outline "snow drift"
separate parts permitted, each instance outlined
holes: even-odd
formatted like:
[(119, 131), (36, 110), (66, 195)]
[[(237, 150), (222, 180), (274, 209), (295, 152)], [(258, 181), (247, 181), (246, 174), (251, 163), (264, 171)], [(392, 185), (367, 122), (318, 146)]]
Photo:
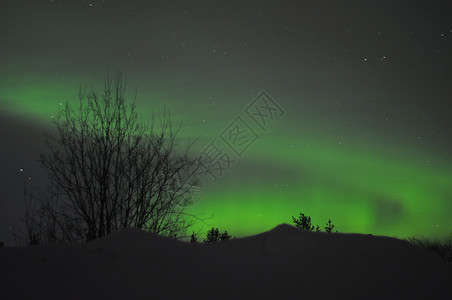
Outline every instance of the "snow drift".
[(284, 223), (267, 232), (249, 237), (211, 244), (193, 244), (164, 238), (133, 228), (120, 231), (106, 237), (81, 245), (58, 245), (23, 248), (0, 248), (0, 298), (5, 299), (192, 299), (292, 299), (452, 299), (452, 266), (435, 255), (401, 240), (392, 238), (355, 234), (333, 234), (304, 232)]

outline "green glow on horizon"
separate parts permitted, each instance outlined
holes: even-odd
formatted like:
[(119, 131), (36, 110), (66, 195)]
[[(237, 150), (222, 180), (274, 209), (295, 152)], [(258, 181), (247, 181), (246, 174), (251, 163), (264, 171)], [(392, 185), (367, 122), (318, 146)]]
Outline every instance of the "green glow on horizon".
[[(448, 201), (451, 196), (452, 177), (447, 167), (451, 164), (437, 155), (431, 164), (427, 163), (428, 152), (415, 154), (407, 145), (389, 143), (381, 139), (372, 138), (363, 139), (364, 134), (359, 132), (346, 132), (349, 136), (342, 146), (335, 143), (333, 134), (319, 134), (315, 132), (292, 130), (281, 125), (260, 138), (216, 185), (209, 185), (206, 179), (204, 194), (198, 205), (187, 211), (205, 216), (214, 214), (214, 218), (208, 221), (214, 226), (238, 236), (253, 234), (267, 230), (283, 222), (290, 223), (291, 217), (303, 212), (311, 216), (314, 223), (322, 227), (330, 217), (340, 232), (358, 232), (403, 237), (413, 235), (440, 236), (451, 232), (447, 211), (450, 207)], [(76, 101), (78, 89), (72, 85), (60, 85), (50, 82), (40, 82), (17, 87), (3, 88), (0, 97), (6, 111), (18, 117), (35, 117), (42, 123), (48, 122), (50, 116), (57, 112), (59, 102), (66, 100)], [(201, 148), (220, 133), (234, 115), (212, 117), (208, 124), (203, 127), (202, 116), (210, 113), (199, 110), (200, 106), (195, 103), (191, 106), (179, 107), (172, 115), (173, 123), (182, 122), (181, 138), (204, 136), (196, 147)], [(154, 101), (151, 106), (159, 108), (166, 102), (176, 103), (177, 93), (169, 99), (157, 93), (148, 98), (167, 100)], [(140, 113), (149, 114), (151, 109), (144, 102), (148, 95), (138, 96), (137, 103)], [(306, 123), (315, 128), (316, 121), (306, 119)], [(368, 148), (364, 148), (360, 142), (364, 140)], [(258, 165), (259, 171), (251, 172)], [(402, 158), (402, 153), (407, 153), (406, 158)]]
[[(213, 191), (214, 187), (206, 190), (206, 194), (199, 206), (191, 209), (195, 212), (214, 213), (212, 223), (219, 227), (224, 227), (240, 236), (263, 231), (282, 223), (290, 223), (292, 215), (296, 216), (301, 211), (313, 217), (313, 223), (323, 226), (330, 217), (339, 231), (366, 233), (404, 237), (413, 235), (442, 236), (450, 233), (449, 218), (447, 211), (452, 177), (439, 160), (436, 167), (425, 166), (414, 159), (400, 161), (392, 155), (383, 155), (376, 152), (361, 152), (352, 147), (346, 150), (326, 144), (315, 147), (292, 147), (292, 151), (271, 149), (271, 141), (266, 145), (253, 149), (253, 159), (258, 162), (275, 162), (267, 165), (267, 171), (273, 176), (254, 175), (261, 180), (261, 185), (249, 186), (247, 178), (239, 177), (241, 162), (246, 169), (246, 159), (238, 163), (237, 169), (233, 169), (226, 180), (233, 181), (234, 191), (224, 187)], [(278, 170), (292, 170), (287, 174), (277, 174)], [(298, 173), (299, 180), (294, 180), (293, 176)], [(281, 166), (275, 171), (273, 164)], [(288, 144), (280, 140), (278, 144)], [(285, 187), (285, 181), (291, 182)]]
[[(20, 84), (14, 84), (14, 80), (4, 81), (0, 86), (0, 101), (2, 104), (2, 110), (9, 114), (22, 118), (26, 118), (33, 119), (44, 124), (50, 124), (51, 117), (57, 114), (60, 104), (64, 104), (67, 101), (76, 107), (78, 100), (79, 86), (67, 83), (72, 82), (79, 82), (80, 87), (90, 89), (92, 86), (96, 92), (101, 93), (104, 82), (100, 81), (92, 83), (85, 80), (73, 81), (69, 80), (62, 82), (58, 80), (43, 79), (39, 81), (32, 76), (19, 79)], [(170, 98), (166, 95), (159, 95), (158, 93), (142, 95), (138, 89), (138, 94), (136, 99), (137, 111), (145, 118), (151, 119), (152, 111), (156, 113), (157, 118), (161, 115), (165, 109), (171, 114), (171, 119), (173, 124), (173, 128), (177, 128), (181, 123), (180, 138), (196, 138), (200, 136), (199, 131), (199, 127), (203, 125), (202, 118), (194, 118), (193, 115), (187, 115), (186, 110), (182, 109), (177, 110), (172, 107), (168, 107), (168, 103), (174, 103), (188, 97), (182, 97), (176, 94)], [(133, 99), (135, 94), (134, 89), (129, 86), (126, 91), (126, 99), (129, 101)], [(151, 106), (146, 102), (151, 99), (152, 104)], [(211, 130), (211, 135), (216, 134), (216, 131)]]

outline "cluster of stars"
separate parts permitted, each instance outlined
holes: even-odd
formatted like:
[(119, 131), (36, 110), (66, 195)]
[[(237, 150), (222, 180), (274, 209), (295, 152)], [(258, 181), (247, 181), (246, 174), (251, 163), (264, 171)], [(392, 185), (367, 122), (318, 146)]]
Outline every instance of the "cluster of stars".
[[(387, 56), (383, 56), (385, 55), (381, 56), (379, 60), (382, 61), (386, 60), (387, 58)], [(363, 59), (365, 62), (368, 62), (369, 60), (367, 57)]]

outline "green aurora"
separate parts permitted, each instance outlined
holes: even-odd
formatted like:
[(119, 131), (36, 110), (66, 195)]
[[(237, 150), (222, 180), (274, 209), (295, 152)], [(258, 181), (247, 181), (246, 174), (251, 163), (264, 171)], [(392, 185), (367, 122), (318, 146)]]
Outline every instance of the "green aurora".
[[(79, 84), (101, 90), (106, 72), (120, 70), (128, 77), (128, 98), (132, 99), (137, 88), (136, 108), (145, 119), (168, 108), (175, 127), (181, 124), (179, 137), (182, 145), (190, 139), (199, 138), (191, 152), (196, 156), (212, 141), (229, 151), (219, 136), (236, 117), (241, 116), (260, 136), (240, 157), (230, 154), (236, 161), (214, 184), (210, 177), (202, 176), (203, 193), (198, 203), (186, 211), (205, 218), (213, 217), (196, 225), (196, 230), (206, 231), (208, 226), (215, 226), (236, 236), (255, 234), (281, 223), (291, 223), (291, 217), (301, 212), (311, 216), (314, 224), (323, 226), (330, 217), (338, 231), (365, 233), (402, 237), (415, 235), (435, 238), (451, 234), (450, 216), (452, 209), (452, 141), (450, 117), (452, 47), (451, 8), (448, 4), (428, 5), (423, 1), (375, 3), (359, 1), (283, 1), (200, 1), (196, 3), (185, 1), (74, 1), (2, 1), (0, 10), (0, 113), (15, 126), (1, 129), (7, 138), (0, 141), (8, 150), (2, 153), (1, 186), (7, 196), (0, 203), (0, 210), (18, 211), (23, 183), (29, 175), (39, 184), (36, 161), (40, 147), (35, 144), (39, 137), (31, 136), (42, 129), (51, 132), (51, 118), (65, 101), (76, 103)], [(284, 115), (269, 122), (267, 132), (261, 131), (243, 110), (263, 90), (267, 91), (284, 111)], [(15, 212), (8, 212), (8, 216), (0, 220), (0, 241), (7, 235)], [(22, 167), (27, 171), (17, 175)]]
[[(448, 170), (449, 162), (437, 156), (429, 162), (430, 152), (413, 152), (410, 146), (399, 145), (387, 139), (365, 139), (363, 133), (353, 132), (339, 142), (334, 135), (316, 134), (307, 129), (303, 132), (290, 130), (286, 121), (292, 117), (288, 111), (280, 120), (275, 120), (267, 133), (260, 133), (260, 138), (243, 154), (215, 184), (209, 177), (202, 177), (203, 194), (196, 206), (188, 208), (187, 212), (206, 218), (206, 223), (198, 222), (195, 228), (202, 231), (212, 225), (228, 230), (238, 236), (253, 234), (269, 229), (280, 223), (290, 222), (291, 216), (303, 212), (313, 217), (313, 223), (323, 226), (330, 217), (340, 232), (358, 232), (403, 237), (414, 235), (443, 236), (449, 233), (448, 220), (449, 201), (451, 194), (452, 176)], [(7, 100), (8, 114), (34, 119), (44, 126), (50, 126), (50, 117), (58, 111), (59, 104), (67, 100), (76, 104), (77, 88), (72, 85), (50, 85), (44, 82), (37, 82), (28, 86), (3, 88), (0, 97)], [(173, 124), (182, 123), (180, 135), (182, 144), (190, 139), (201, 137), (192, 149), (192, 154), (197, 154), (212, 140), (218, 141), (218, 135), (235, 116), (231, 109), (230, 117), (218, 115), (216, 121), (191, 120), (186, 113), (172, 113)], [(138, 93), (137, 102), (140, 114), (144, 116), (152, 114), (150, 108), (141, 108), (147, 104), (139, 99), (149, 98)], [(308, 120), (297, 127), (322, 128), (321, 124)], [(202, 116), (202, 105), (193, 104), (190, 109)], [(155, 102), (154, 107), (161, 107), (168, 101)], [(95, 88), (101, 87), (103, 82), (96, 82)], [(242, 113), (239, 105), (235, 115)], [(248, 103), (244, 98), (243, 107)]]

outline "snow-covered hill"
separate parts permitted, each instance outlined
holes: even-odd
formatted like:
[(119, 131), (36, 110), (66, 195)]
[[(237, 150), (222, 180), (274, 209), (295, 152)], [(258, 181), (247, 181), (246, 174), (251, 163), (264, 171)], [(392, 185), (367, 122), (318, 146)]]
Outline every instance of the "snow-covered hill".
[(239, 299), (452, 299), (452, 266), (433, 254), (398, 239), (355, 234), (334, 234), (303, 232), (289, 225), (281, 225), (269, 231), (250, 237), (212, 244), (193, 244), (164, 238), (136, 229), (122, 230), (104, 238), (81, 245), (63, 246), (43, 246), (27, 248), (0, 248), (0, 299)]

